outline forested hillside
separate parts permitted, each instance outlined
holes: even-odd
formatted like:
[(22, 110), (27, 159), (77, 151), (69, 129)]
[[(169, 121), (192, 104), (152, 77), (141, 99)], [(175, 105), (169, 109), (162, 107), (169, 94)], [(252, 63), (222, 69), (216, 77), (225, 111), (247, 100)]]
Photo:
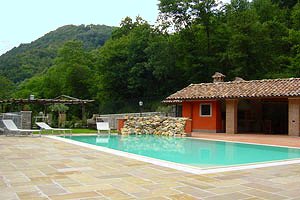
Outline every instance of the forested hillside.
[(18, 47), (11, 50), (5, 54), (0, 56), (0, 74), (7, 77), (7, 78), (16, 83), (20, 82), (24, 80), (42, 72), (47, 69), (54, 64), (54, 59), (56, 58), (58, 49), (66, 42), (70, 40), (77, 40), (82, 41), (86, 50), (89, 50), (97, 48), (103, 45), (108, 38), (110, 38), (111, 34), (113, 28), (108, 26), (100, 25), (87, 25), (89, 26), (82, 25), (78, 26), (72, 25), (67, 25), (62, 27), (61, 27), (28, 44), (22, 44)]
[[(86, 48), (85, 43), (77, 39), (66, 42), (60, 49), (57, 55), (53, 54), (51, 62), (45, 61), (44, 65), (51, 68), (18, 85), (17, 91), (13, 95), (17, 97), (26, 97), (30, 94), (34, 94), (38, 97), (49, 98), (64, 94), (80, 98), (96, 99), (97, 104), (91, 112), (105, 113), (137, 111), (138, 100), (144, 100), (144, 110), (155, 110), (163, 98), (191, 83), (210, 82), (213, 72), (218, 71), (227, 75), (226, 80), (232, 80), (237, 75), (247, 80), (254, 79), (286, 77), (299, 77), (300, 73), (300, 3), (296, 0), (283, 1), (277, 0), (255, 0), (251, 2), (244, 0), (232, 0), (230, 4), (222, 5), (213, 0), (159, 0), (159, 26), (152, 26), (139, 17), (135, 20), (126, 17), (121, 23), (120, 27), (113, 31), (110, 39), (101, 47), (93, 49)], [(34, 69), (30, 65), (16, 64), (24, 73)], [(13, 51), (21, 51), (16, 57), (23, 55), (20, 48)], [(22, 80), (17, 78), (13, 81)]]

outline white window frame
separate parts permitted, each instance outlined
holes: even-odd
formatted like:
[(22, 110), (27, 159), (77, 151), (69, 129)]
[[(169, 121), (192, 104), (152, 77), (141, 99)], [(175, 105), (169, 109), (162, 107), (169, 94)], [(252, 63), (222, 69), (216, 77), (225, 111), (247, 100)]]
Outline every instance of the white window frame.
[[(200, 110), (200, 116), (203, 117), (212, 117), (212, 103), (200, 103), (200, 107), (199, 112)], [(202, 105), (209, 105), (210, 107), (210, 115), (202, 115)]]

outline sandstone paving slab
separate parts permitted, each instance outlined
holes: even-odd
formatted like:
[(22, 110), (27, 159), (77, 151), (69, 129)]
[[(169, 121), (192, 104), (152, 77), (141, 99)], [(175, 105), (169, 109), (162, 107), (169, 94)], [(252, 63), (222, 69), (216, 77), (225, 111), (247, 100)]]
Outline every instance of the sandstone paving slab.
[(208, 190), (216, 187), (213, 184), (207, 183), (204, 181), (199, 181), (194, 179), (186, 178), (179, 181), (179, 182), (185, 185), (190, 186), (204, 190)]
[(95, 192), (79, 192), (77, 193), (73, 193), (58, 195), (49, 196), (50, 199), (55, 200), (63, 200), (78, 199), (82, 199), (98, 197), (103, 197), (103, 196)]
[(253, 197), (252, 196), (238, 192), (234, 192), (236, 193), (223, 194), (221, 195), (211, 196), (203, 199), (208, 200), (239, 200), (244, 199), (242, 200), (249, 198)]
[(267, 191), (265, 192), (277, 193), (283, 190), (284, 189), (282, 189), (279, 187), (274, 187), (266, 185), (254, 183), (246, 183), (248, 184), (243, 184), (243, 186), (245, 186), (249, 188), (261, 190)]
[(111, 184), (115, 188), (117, 188), (122, 191), (126, 193), (132, 194), (131, 193), (147, 192), (148, 191), (144, 188), (136, 184), (130, 183), (126, 181), (121, 180), (120, 182)]
[(298, 182), (300, 179), (300, 177), (295, 176), (297, 177), (291, 176), (288, 176), (284, 177), (279, 177), (270, 179), (272, 182), (282, 184), (290, 184), (296, 182)]
[(39, 177), (43, 176), (47, 176), (40, 171), (41, 170), (30, 169), (28, 170), (24, 170), (22, 171), (24, 175), (30, 179), (31, 178)]
[(111, 198), (114, 199), (129, 199), (134, 197), (118, 189), (107, 189), (105, 190), (97, 190), (97, 193), (99, 193), (105, 197)]
[(67, 193), (67, 191), (59, 185), (57, 184), (53, 184), (49, 185), (45, 185), (39, 186), (38, 187), (42, 192), (48, 196), (54, 195), (65, 194)]
[(139, 199), (146, 200), (169, 200), (173, 198), (167, 197), (147, 197), (145, 198), (141, 198)]
[(212, 181), (211, 184), (212, 184), (216, 187), (220, 187), (233, 186), (244, 184), (249, 183), (247, 180), (239, 179), (233, 179), (231, 180), (219, 180), (212, 183)]
[(53, 179), (52, 178), (47, 176), (48, 177), (42, 176), (44, 177), (34, 177), (30, 179), (31, 183), (34, 184), (39, 185), (43, 185), (52, 184), (53, 183)]
[(153, 183), (152, 181), (139, 177), (135, 176), (130, 175), (132, 176), (125, 177), (121, 178), (124, 180), (131, 183), (137, 184), (142, 186), (147, 185)]
[(217, 180), (219, 179), (214, 178), (204, 175), (191, 175), (187, 176), (193, 179), (197, 179), (196, 180), (208, 183), (214, 183), (220, 180)]
[(48, 199), (48, 197), (40, 191), (35, 191), (33, 192), (17, 192), (17, 195), (19, 199), (24, 200), (22, 199), (26, 200), (33, 199), (39, 200), (37, 199)]
[(293, 189), (289, 190), (281, 191), (276, 194), (284, 196), (291, 198), (296, 198), (300, 197), (300, 185), (298, 185), (298, 189)]
[(18, 195), (17, 197), (16, 191), (15, 191), (11, 188), (7, 188), (8, 187), (4, 188), (0, 188), (1, 192), (0, 193), (0, 199), (14, 199), (12, 200), (18, 199)]
[(175, 189), (185, 194), (187, 194), (194, 197), (198, 197), (202, 198), (216, 195), (213, 193), (208, 191), (200, 190), (200, 189), (188, 186), (184, 186), (186, 187), (176, 187)]
[(166, 196), (170, 199), (175, 200), (195, 200), (200, 199), (195, 197), (194, 197), (187, 194), (178, 194), (174, 195)]
[(280, 184), (281, 189), (282, 188), (285, 188), (289, 190), (300, 190), (300, 186), (299, 188), (300, 184), (300, 178), (299, 180), (291, 183), (285, 184)]
[(73, 187), (78, 186), (76, 187), (80, 187), (84, 186), (77, 181), (72, 179), (66, 178), (67, 179), (62, 179), (54, 180), (54, 182), (64, 187)]
[(184, 184), (176, 182), (171, 182), (167, 183), (162, 183), (164, 184), (160, 183), (154, 184), (143, 185), (142, 187), (146, 189), (146, 190), (153, 191), (158, 190), (165, 189), (169, 188), (174, 189), (174, 188), (182, 186), (182, 187), (185, 186)]
[(253, 189), (249, 190), (243, 191), (244, 194), (246, 194), (261, 198), (266, 199), (273, 200), (277, 200), (290, 199), (286, 196), (280, 195), (277, 194), (264, 191), (255, 189)]
[(84, 200), (107, 200), (107, 198), (103, 197), (93, 197), (89, 198), (84, 198)]
[(300, 197), (295, 197), (297, 198), (292, 198), (292, 200), (300, 200)]
[[(0, 189), (0, 199), (79, 199), (203, 199), (234, 199), (295, 199), (299, 198), (300, 168), (299, 164), (265, 168), (200, 175), (191, 174), (126, 158), (81, 147), (46, 138), (16, 137), (0, 137)], [(25, 167), (21, 167), (23, 163)], [(2, 148), (4, 146), (9, 148)]]
[(71, 193), (82, 192), (86, 192), (100, 190), (105, 190), (112, 189), (116, 188), (111, 185), (107, 184), (99, 184), (101, 183), (94, 185), (81, 186), (83, 185), (77, 186), (64, 186), (65, 189)]
[(217, 195), (226, 194), (237, 192), (243, 192), (245, 190), (249, 190), (249, 187), (247, 187), (242, 185), (238, 185), (234, 187), (230, 186), (222, 187), (210, 188), (206, 190)]
[[(18, 186), (10, 187), (11, 190), (15, 192), (32, 192), (39, 191), (39, 190), (36, 185), (20, 185), (22, 186)], [(1, 192), (3, 190), (1, 189), (0, 189)]]
[(134, 193), (130, 194), (132, 195), (136, 198), (138, 199), (145, 198), (159, 198), (161, 197), (173, 195), (182, 194), (182, 192), (180, 192), (180, 191), (168, 188), (169, 189), (161, 188), (163, 189), (152, 190), (145, 192)]
[(227, 175), (221, 176), (216, 179), (221, 180), (226, 180), (239, 179), (245, 177), (246, 177), (246, 175), (240, 174), (231, 174)]

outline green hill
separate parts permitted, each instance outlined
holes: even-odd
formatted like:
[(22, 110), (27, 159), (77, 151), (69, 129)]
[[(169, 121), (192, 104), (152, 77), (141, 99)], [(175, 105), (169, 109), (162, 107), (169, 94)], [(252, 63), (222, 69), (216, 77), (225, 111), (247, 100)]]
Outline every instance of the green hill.
[(73, 40), (79, 40), (83, 42), (85, 49), (95, 49), (103, 45), (108, 38), (110, 38), (113, 28), (108, 26), (102, 25), (81, 25), (77, 26), (73, 25), (66, 25), (46, 34), (42, 37), (30, 43), (26, 44), (22, 44), (18, 47), (14, 48), (6, 53), (0, 56), (0, 74), (6, 77), (16, 83), (20, 82), (24, 80), (42, 72), (46, 69), (53, 65), (54, 58), (56, 57), (58, 48), (60, 48), (66, 41)]

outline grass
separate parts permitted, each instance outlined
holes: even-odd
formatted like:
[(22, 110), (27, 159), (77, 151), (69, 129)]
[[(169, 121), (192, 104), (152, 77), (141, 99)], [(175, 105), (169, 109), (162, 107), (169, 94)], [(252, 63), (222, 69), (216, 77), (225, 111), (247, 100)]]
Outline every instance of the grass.
[[(72, 129), (72, 134), (97, 134), (97, 130), (93, 129), (81, 129), (75, 128), (77, 129)], [(41, 132), (43, 135), (46, 134), (52, 135), (52, 133), (53, 132), (44, 130)], [(53, 135), (58, 135), (63, 134), (63, 132), (55, 131), (54, 131)], [(111, 130), (111, 133), (119, 133), (115, 130)], [(66, 131), (66, 134), (69, 134), (69, 131)], [(38, 134), (40, 133), (36, 133), (34, 134)]]
[(75, 134), (96, 134), (97, 132), (97, 130), (93, 129), (72, 129), (72, 133)]

